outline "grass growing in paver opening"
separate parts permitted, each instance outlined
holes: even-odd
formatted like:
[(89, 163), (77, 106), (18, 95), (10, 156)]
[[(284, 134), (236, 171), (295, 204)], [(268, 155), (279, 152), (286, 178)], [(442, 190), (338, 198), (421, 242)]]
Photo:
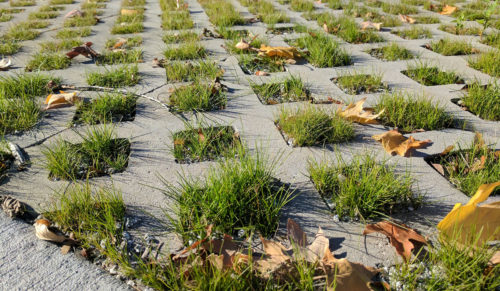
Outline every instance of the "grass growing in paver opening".
[(448, 56), (457, 55), (464, 55), (476, 53), (479, 51), (473, 47), (470, 43), (466, 41), (455, 40), (448, 38), (444, 38), (446, 39), (441, 39), (437, 41), (434, 41), (429, 44), (425, 45), (426, 48), (431, 50), (442, 55)]
[(498, 49), (500, 49), (500, 32), (495, 32), (497, 33), (493, 33), (485, 35), (482, 41), (482, 43), (492, 46)]
[(413, 193), (412, 188), (413, 180), (408, 171), (400, 174), (395, 174), (396, 166), (388, 164), (386, 160), (378, 162), (373, 155), (368, 153), (356, 154), (348, 163), (338, 153), (336, 163), (320, 162), (315, 161), (309, 162), (308, 170), (311, 179), (319, 193), (338, 217), (365, 220), (392, 214), (410, 207), (416, 208), (421, 205), (424, 196)]
[(26, 71), (42, 70), (44, 71), (66, 69), (71, 63), (71, 61), (66, 55), (58, 53), (47, 53), (42, 52), (35, 54), (32, 58), (27, 64), (25, 68)]
[(290, 4), (290, 6), (291, 10), (296, 11), (302, 12), (307, 11), (312, 11), (315, 9), (314, 6), (313, 2), (308, 0), (291, 0), (289, 4)]
[(417, 23), (424, 24), (435, 24), (440, 23), (440, 19), (437, 17), (428, 15), (425, 15), (421, 16), (417, 16), (411, 17), (415, 19)]
[(455, 25), (447, 25), (443, 24), (439, 26), (439, 29), (443, 31), (451, 34), (460, 35), (480, 35), (481, 31), (481, 27), (458, 27)]
[(16, 53), (20, 50), (21, 46), (17, 41), (8, 40), (2, 41), (0, 39), (0, 55), (4, 56), (7, 55), (12, 55)]
[(27, 40), (32, 40), (38, 37), (40, 33), (39, 31), (32, 29), (28, 29), (24, 27), (20, 26), (13, 26), (3, 35), (3, 39), (6, 40), (18, 41)]
[(392, 14), (397, 14), (395, 15), (401, 14), (405, 15), (418, 13), (418, 11), (417, 7), (394, 3), (383, 2), (382, 6), (381, 4), (382, 11)]
[(104, 71), (87, 73), (86, 77), (87, 83), (92, 86), (99, 86), (116, 88), (136, 85), (140, 80), (139, 70), (137, 65), (124, 65), (117, 68), (105, 69)]
[[(241, 41), (242, 37), (233, 37), (233, 38), (227, 41), (226, 41), (224, 46), (226, 50), (230, 53), (237, 54), (255, 54), (257, 53), (253, 50), (248, 49), (242, 50), (237, 48), (236, 45)], [(266, 44), (267, 46), (268, 42), (267, 39), (258, 36), (253, 38), (249, 41), (250, 48), (256, 48), (256, 49), (260, 48), (262, 44)]]
[(162, 28), (165, 30), (172, 30), (189, 29), (194, 27), (194, 23), (190, 17), (190, 15), (189, 11), (167, 11), (163, 13), (162, 18)]
[(296, 108), (295, 109), (281, 108), (275, 120), (276, 125), (283, 134), (288, 144), (295, 146), (311, 146), (345, 142), (351, 140), (354, 136), (354, 129), (352, 124), (344, 119), (332, 113), (312, 105)]
[(264, 104), (268, 104), (268, 105), (288, 102), (305, 101), (312, 100), (312, 96), (311, 98), (308, 86), (299, 76), (290, 75), (290, 76), (283, 80), (259, 84), (250, 81), (250, 85), (252, 89), (259, 98), (260, 101)]
[(391, 94), (384, 94), (379, 100), (375, 107), (375, 111), (379, 112), (384, 109), (384, 113), (379, 118), (380, 122), (384, 125), (392, 127), (396, 127), (402, 132), (411, 132), (417, 130), (437, 130), (452, 127), (454, 122), (453, 117), (445, 111), (441, 104), (434, 102), (429, 98), (422, 96), (409, 93), (399, 92), (395, 92)]
[(105, 44), (105, 48), (110, 49), (114, 49), (112, 48), (116, 45), (114, 44), (121, 43), (125, 39), (125, 43), (120, 45), (119, 48), (124, 49), (126, 49), (140, 46), (142, 44), (143, 40), (141, 36), (132, 36), (134, 37), (120, 38), (114, 38), (114, 37), (107, 40)]
[(327, 36), (321, 33), (318, 33), (313, 35), (309, 35), (293, 40), (288, 41), (289, 43), (302, 49), (307, 49), (308, 52), (306, 58), (309, 62), (315, 66), (320, 68), (327, 67), (346, 66), (351, 64), (352, 62), (351, 58), (343, 48), (340, 48), (339, 43)]
[[(432, 164), (440, 164), (443, 169), (445, 177), (460, 190), (469, 196), (473, 196), (476, 192), (480, 185), (488, 183), (494, 183), (500, 179), (500, 156), (496, 152), (496, 148), (489, 148), (479, 136), (481, 135), (476, 133), (476, 137), (473, 143), (465, 148), (459, 145), (457, 149), (446, 154), (433, 156), (427, 161)], [(491, 194), (496, 195), (500, 194), (499, 188)]]
[(66, 19), (64, 22), (64, 27), (83, 27), (96, 25), (98, 21), (96, 17), (90, 13), (86, 14), (82, 16), (77, 16), (70, 18)]
[(284, 61), (282, 59), (278, 59), (265, 56), (263, 57), (257, 56), (253, 54), (240, 54), (237, 58), (242, 71), (246, 74), (254, 75), (258, 71), (266, 72), (268, 73), (281, 72), (285, 71)]
[(463, 84), (464, 80), (458, 76), (453, 72), (448, 72), (442, 71), (437, 67), (429, 65), (430, 64), (420, 62), (415, 64), (408, 64), (407, 69), (408, 70), (402, 71), (403, 74), (425, 86), (430, 86), (450, 84)]
[(144, 27), (142, 22), (134, 22), (130, 23), (119, 23), (112, 27), (111, 32), (113, 34), (126, 34), (139, 33), (143, 31)]
[(20, 74), (0, 76), (0, 98), (14, 98), (18, 96), (26, 96), (31, 98), (40, 96), (44, 96), (52, 92), (52, 89), (48, 86), (51, 82), (55, 87), (61, 84), (61, 78), (56, 78), (46, 74), (34, 73), (22, 73)]
[(49, 11), (45, 12), (33, 12), (29, 14), (28, 19), (33, 20), (48, 19), (52, 19), (58, 17), (60, 13), (56, 11)]
[(375, 11), (363, 15), (363, 19), (366, 21), (371, 21), (375, 23), (379, 22), (382, 23), (383, 28), (384, 27), (393, 27), (402, 25), (402, 21), (398, 18), (394, 16), (384, 15), (380, 14)]
[(50, 0), (49, 4), (52, 5), (66, 5), (71, 4), (75, 1), (71, 0)]
[(204, 58), (207, 54), (206, 50), (199, 42), (196, 41), (184, 43), (178, 46), (171, 46), (164, 50), (164, 55), (166, 59), (171, 60), (186, 60), (199, 59)]
[(143, 53), (141, 49), (132, 49), (129, 50), (105, 51), (98, 56), (96, 60), (96, 64), (99, 65), (125, 64), (132, 63), (137, 63), (142, 62), (142, 53)]
[(492, 50), (485, 53), (480, 54), (477, 58), (470, 58), (468, 61), (469, 66), (473, 68), (495, 77), (500, 77), (500, 51), (496, 50)]
[(9, 21), (14, 17), (10, 14), (0, 13), (0, 22), (7, 22)]
[(36, 5), (36, 4), (35, 0), (10, 0), (9, 3), (11, 7), (19, 7), (32, 6)]
[(30, 21), (22, 22), (19, 23), (15, 26), (19, 29), (42, 29), (48, 27), (50, 24), (50, 22), (41, 20), (28, 20)]
[(320, 26), (324, 26), (326, 24), (328, 31), (337, 35), (346, 41), (350, 43), (365, 43), (382, 42), (385, 40), (373, 30), (361, 30), (358, 26), (353, 17), (345, 16), (336, 17), (328, 13), (324, 13), (318, 17), (317, 21)]
[(134, 94), (110, 93), (103, 93), (96, 97), (89, 102), (83, 101), (77, 103), (76, 111), (73, 120), (73, 124), (89, 124), (112, 123), (118, 122), (133, 121), (135, 117), (137, 98)]
[(188, 163), (209, 160), (213, 160), (231, 153), (238, 147), (241, 146), (239, 135), (231, 126), (209, 126), (197, 127), (186, 124), (187, 129), (185, 130), (174, 133), (172, 137), (173, 141), (173, 155), (178, 163)]
[(124, 138), (118, 138), (112, 127), (108, 126), (102, 127), (94, 127), (88, 128), (84, 134), (79, 134), (82, 140), (82, 143), (74, 144), (62, 139), (49, 147), (45, 147), (42, 151), (46, 160), (45, 166), (49, 172), (49, 178), (54, 179), (63, 179), (67, 180), (82, 179), (106, 175), (124, 171), (128, 164), (128, 160), (130, 152), (130, 142)]
[[(43, 210), (43, 216), (51, 221), (61, 226), (61, 230), (68, 233), (70, 232), (74, 234), (76, 240), (89, 252), (88, 254), (93, 257), (94, 254), (90, 254), (91, 250), (97, 249), (105, 254), (114, 247), (117, 240), (121, 238), (122, 228), (121, 226), (124, 221), (125, 209), (125, 205), (123, 201), (121, 191), (111, 188), (92, 187), (89, 183), (82, 184), (78, 183), (74, 183), (68, 187), (65, 191), (55, 192), (54, 197), (48, 206)], [(105, 241), (105, 249), (101, 245), (101, 241)]]
[(200, 36), (196, 33), (192, 31), (180, 31), (182, 32), (165, 34), (162, 38), (163, 42), (167, 44), (173, 44), (185, 42), (195, 42), (199, 40), (200, 40)]
[(345, 93), (350, 94), (356, 94), (373, 93), (386, 91), (389, 89), (387, 85), (382, 82), (382, 74), (375, 74), (371, 75), (353, 72), (350, 72), (339, 77), (332, 79), (332, 81), (338, 85)]
[(104, 3), (89, 2), (85, 2), (81, 4), (80, 7), (83, 10), (91, 10), (102, 9), (106, 8), (106, 4)]
[(500, 104), (499, 100), (500, 96), (500, 87), (496, 82), (483, 86), (476, 82), (468, 85), (467, 91), (461, 98), (461, 105), (474, 114), (478, 116), (483, 119), (496, 121), (500, 121)]
[(396, 43), (392, 43), (388, 45), (380, 48), (371, 49), (370, 52), (369, 50), (370, 55), (383, 60), (388, 61), (407, 60), (415, 58), (415, 57), (409, 50), (404, 47), (401, 46)]
[(169, 198), (174, 200), (176, 204), (172, 207), (175, 217), (168, 216), (176, 232), (180, 234), (185, 241), (205, 236), (207, 224), (213, 224), (212, 232), (236, 235), (239, 230), (243, 229), (248, 233), (257, 231), (264, 237), (272, 236), (275, 232), (278, 225), (282, 208), (293, 199), (293, 192), (287, 187), (274, 178), (276, 166), (279, 160), (271, 160), (261, 152), (257, 152), (254, 156), (246, 155), (243, 150), (238, 150), (238, 158), (221, 159), (217, 166), (210, 169), (204, 180), (187, 177), (183, 177), (178, 186), (173, 186), (164, 179), (165, 193)]
[(212, 85), (198, 80), (189, 85), (178, 87), (170, 96), (169, 103), (173, 111), (179, 112), (196, 111), (208, 111), (224, 109), (227, 103), (227, 97), (223, 90), (212, 90)]
[(201, 4), (205, 11), (208, 16), (211, 23), (218, 27), (227, 27), (244, 24), (245, 22), (243, 18), (238, 11), (234, 8), (232, 4), (225, 0), (199, 0), (198, 2)]
[(429, 29), (426, 28), (422, 26), (413, 26), (410, 28), (399, 30), (391, 31), (391, 33), (395, 34), (402, 38), (407, 39), (417, 39), (428, 38), (432, 38), (432, 34)]
[(257, 1), (247, 0), (240, 0), (240, 3), (244, 6), (248, 7), (249, 12), (253, 14), (261, 21), (271, 26), (277, 23), (282, 23), (289, 22), (289, 17), (283, 12), (278, 11), (271, 2), (261, 0)]
[(84, 27), (80, 28), (75, 28), (73, 29), (65, 28), (58, 31), (55, 37), (59, 39), (64, 39), (80, 37), (85, 37), (90, 36), (90, 35), (92, 31), (90, 27)]
[(40, 105), (32, 98), (21, 95), (14, 98), (0, 98), (0, 136), (11, 133), (21, 132), (29, 129), (36, 125), (42, 115)]
[(201, 79), (214, 79), (221, 76), (224, 72), (215, 62), (209, 61), (201, 61), (197, 62), (173, 62), (169, 63), (165, 66), (166, 72), (167, 82), (184, 82), (193, 81)]

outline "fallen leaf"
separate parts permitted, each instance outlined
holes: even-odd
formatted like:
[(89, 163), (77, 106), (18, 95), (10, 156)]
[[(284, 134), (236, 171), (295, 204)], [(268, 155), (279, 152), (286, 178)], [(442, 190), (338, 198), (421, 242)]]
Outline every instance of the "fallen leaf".
[(372, 27), (379, 31), (380, 31), (382, 23), (376, 23), (369, 21), (365, 21), (361, 23), (361, 29), (364, 30)]
[(469, 168), (470, 173), (475, 172), (484, 168), (486, 160), (486, 156), (482, 155), (480, 159), (476, 159), (474, 163), (470, 166), (470, 170)]
[(454, 145), (449, 145), (451, 146), (448, 146), (438, 155), (443, 156), (444, 156), (451, 152), (454, 148)]
[(483, 274), (487, 276), (488, 275), (490, 274), (493, 269), (496, 265), (500, 264), (500, 251), (496, 251), (492, 256), (489, 261), (488, 260), (487, 266), (484, 271)]
[(99, 56), (99, 54), (90, 47), (94, 44), (91, 42), (86, 42), (83, 46), (73, 47), (71, 51), (65, 54), (71, 59), (72, 59), (80, 54), (88, 58), (95, 58)]
[(305, 247), (307, 243), (307, 238), (306, 234), (302, 229), (295, 221), (289, 218), (287, 222), (287, 232), (288, 238), (290, 242), (291, 243), (301, 247)]
[(241, 39), (235, 46), (235, 48), (242, 50), (246, 50), (250, 48), (250, 44), (243, 39)]
[(365, 226), (365, 230), (363, 231), (363, 235), (366, 235), (375, 232), (381, 233), (385, 235), (389, 238), (390, 242), (396, 249), (397, 253), (403, 257), (407, 261), (409, 261), (411, 257), (411, 253), (414, 248), (427, 244), (426, 239), (414, 230), (403, 224), (400, 226), (388, 221), (383, 221), (373, 224), (369, 224)]
[(441, 175), (445, 176), (445, 172), (443, 166), (441, 164), (437, 163), (433, 163), (431, 164)]
[(454, 6), (451, 6), (446, 4), (442, 9), (442, 11), (438, 13), (442, 15), (450, 15), (456, 11), (457, 11), (458, 8)]
[(329, 29), (327, 23), (324, 23), (322, 27), (323, 27), (323, 30), (327, 33), (329, 33)]
[(362, 124), (377, 124), (376, 118), (378, 118), (384, 111), (384, 109), (374, 116), (372, 110), (367, 110), (362, 107), (367, 98), (367, 96), (354, 104), (350, 103), (345, 110), (342, 111), (340, 107), (337, 113), (342, 117), (348, 120)]
[(202, 131), (201, 129), (202, 128), (198, 129), (198, 138), (199, 142), (204, 142), (206, 140), (205, 136)]
[(65, 255), (71, 250), (71, 246), (69, 245), (63, 245), (61, 248), (61, 254)]
[(474, 141), (473, 143), (476, 148), (481, 148), (485, 147), (485, 143), (481, 133), (477, 132), (475, 134)]
[(415, 19), (407, 15), (399, 14), (399, 19), (403, 22), (413, 24), (417, 21)]
[(139, 10), (133, 9), (121, 9), (121, 15), (135, 15), (139, 13)]
[(83, 16), (83, 12), (81, 12), (81, 11), (77, 9), (74, 9), (70, 11), (63, 17), (66, 18), (81, 17)]
[(255, 72), (255, 75), (260, 76), (269, 76), (270, 74), (264, 71), (261, 71), (259, 70)]
[(45, 219), (37, 219), (34, 224), (35, 228), (35, 233), (38, 239), (45, 240), (54, 242), (58, 242), (60, 243), (66, 240), (66, 236), (59, 235), (51, 231), (49, 228), (51, 224), (49, 220)]
[(127, 43), (127, 39), (125, 38), (118, 38), (114, 45), (113, 45), (112, 49), (117, 49), (121, 47)]
[(437, 227), (443, 235), (450, 239), (453, 239), (462, 244), (470, 244), (470, 239), (474, 239), (475, 245), (480, 245), (489, 240), (500, 240), (500, 201), (478, 206), (479, 203), (484, 202), (495, 189), (496, 187), (500, 186), (500, 180), (499, 182), (488, 184), (484, 184), (480, 186), (474, 196), (464, 205), (457, 203), (454, 207), (438, 225)]
[(167, 63), (165, 59), (159, 59), (155, 57), (152, 62), (152, 67), (159, 67), (164, 68), (166, 64)]
[(409, 157), (413, 149), (417, 149), (424, 148), (430, 144), (432, 140), (428, 140), (420, 141), (416, 140), (411, 136), (408, 138), (405, 137), (400, 133), (396, 130), (392, 130), (383, 134), (377, 135), (372, 136), (372, 138), (381, 143), (384, 148), (388, 153), (392, 155), (397, 154), (403, 157)]
[(262, 44), (259, 50), (258, 56), (262, 56), (275, 57), (279, 57), (287, 59), (293, 59), (301, 57), (300, 53), (298, 52), (297, 48), (293, 47), (275, 47), (267, 46), (264, 44)]
[(46, 109), (50, 109), (63, 105), (73, 105), (76, 101), (80, 99), (77, 95), (80, 92), (76, 91), (69, 93), (67, 93), (63, 91), (59, 91), (62, 93), (56, 94), (49, 94), (46, 99), (44, 104), (48, 105), (47, 106)]
[(10, 58), (6, 59), (7, 58), (2, 58), (0, 61), (0, 71), (5, 71), (9, 69), (12, 64), (12, 62)]
[(344, 258), (342, 259), (336, 259), (331, 252), (327, 250), (322, 261), (325, 272), (327, 276), (327, 291), (339, 290), (368, 291), (373, 290), (368, 286), (372, 282), (372, 278), (379, 272), (376, 268), (368, 267), (359, 263), (353, 263)]

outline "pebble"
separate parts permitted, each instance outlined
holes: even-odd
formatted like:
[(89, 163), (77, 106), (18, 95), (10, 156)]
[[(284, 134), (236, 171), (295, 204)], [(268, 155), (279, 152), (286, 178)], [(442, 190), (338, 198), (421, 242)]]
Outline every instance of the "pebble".
[(133, 287), (135, 286), (135, 282), (132, 280), (128, 280), (127, 279), (126, 284)]
[(339, 222), (340, 220), (338, 215), (337, 214), (333, 216), (333, 221), (335, 222)]
[(109, 273), (112, 275), (117, 275), (118, 273), (118, 269), (117, 265), (112, 266), (109, 270)]
[(106, 249), (106, 241), (107, 243), (106, 239), (104, 239), (100, 241), (100, 247), (104, 249)]

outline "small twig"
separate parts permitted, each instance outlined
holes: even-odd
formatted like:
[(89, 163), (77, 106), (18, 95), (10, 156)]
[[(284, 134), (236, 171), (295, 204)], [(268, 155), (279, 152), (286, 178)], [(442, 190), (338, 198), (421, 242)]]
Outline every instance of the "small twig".
[[(117, 92), (125, 94), (131, 94), (136, 96), (139, 97), (145, 98), (151, 101), (155, 102), (159, 104), (163, 107), (170, 111), (170, 106), (164, 103), (159, 100), (152, 97), (146, 96), (148, 95), (134, 93), (129, 91), (125, 89), (112, 88), (108, 87), (94, 86), (78, 86), (66, 85), (62, 85), (61, 84), (60, 89), (67, 89), (83, 91), (91, 91), (112, 92)], [(156, 87), (154, 90), (151, 90), (146, 93), (149, 93), (157, 89)]]

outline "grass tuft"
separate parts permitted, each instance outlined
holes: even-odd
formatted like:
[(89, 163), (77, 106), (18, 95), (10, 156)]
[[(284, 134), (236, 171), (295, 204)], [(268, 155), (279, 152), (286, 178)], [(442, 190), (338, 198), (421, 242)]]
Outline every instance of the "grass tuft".
[(310, 177), (321, 196), (326, 200), (330, 207), (341, 219), (345, 217), (364, 220), (371, 219), (386, 215), (391, 215), (399, 211), (412, 207), (416, 208), (421, 205), (424, 196), (415, 194), (412, 192), (413, 180), (408, 171), (403, 174), (396, 174), (396, 165), (390, 165), (385, 161), (377, 162), (373, 155), (367, 153), (363, 154), (356, 154), (348, 163), (338, 153), (336, 163), (318, 162), (314, 161), (309, 163), (308, 169)]
[(454, 40), (447, 38), (432, 42), (428, 45), (430, 49), (435, 52), (446, 56), (459, 55), (465, 55), (472, 54), (477, 52), (470, 43), (466, 41)]
[(44, 71), (55, 70), (59, 70), (67, 68), (71, 63), (71, 61), (66, 55), (58, 53), (45, 53), (41, 52), (34, 55), (30, 61), (27, 64), (25, 68), (26, 71), (32, 71), (39, 70)]
[(275, 104), (289, 102), (305, 101), (312, 100), (307, 84), (303, 82), (301, 78), (298, 76), (291, 75), (285, 79), (281, 81), (277, 81), (260, 84), (255, 83), (250, 80), (250, 85), (252, 89), (256, 94), (259, 98), (262, 103), (270, 105)]
[(403, 74), (416, 81), (426, 86), (430, 86), (450, 84), (462, 84), (464, 83), (463, 79), (462, 79), (453, 72), (446, 72), (442, 71), (437, 67), (433, 67), (425, 63), (418, 63), (413, 65), (409, 64), (406, 71), (402, 71)]
[(84, 101), (77, 103), (76, 112), (73, 121), (74, 124), (89, 124), (93, 125), (96, 124), (116, 122), (133, 121), (135, 117), (137, 97), (133, 94), (109, 93), (103, 93), (89, 102), (84, 102)]
[(195, 63), (187, 62), (172, 62), (165, 66), (166, 72), (167, 82), (188, 82), (203, 79), (209, 79), (211, 80), (216, 78), (222, 76), (224, 71), (214, 62), (208, 61), (193, 62)]
[(86, 75), (87, 83), (92, 86), (99, 86), (117, 88), (127, 86), (132, 86), (137, 84), (140, 80), (139, 70), (137, 65), (124, 65), (117, 68), (106, 69), (100, 72), (91, 72)]
[(327, 67), (346, 66), (351, 64), (352, 62), (351, 58), (343, 48), (340, 48), (339, 43), (324, 34), (319, 33), (311, 35), (310, 34), (295, 40), (288, 41), (291, 45), (296, 46), (302, 49), (307, 49), (308, 53), (306, 57), (309, 62), (315, 66), (322, 68)]
[(415, 39), (432, 38), (432, 34), (429, 29), (426, 28), (421, 26), (412, 26), (411, 28), (399, 30), (391, 31), (391, 33), (395, 34), (402, 38), (407, 39)]
[(227, 103), (227, 95), (221, 90), (212, 90), (212, 85), (204, 83), (200, 81), (194, 81), (192, 84), (176, 88), (174, 92), (170, 95), (169, 102), (173, 111), (183, 112), (192, 111), (208, 111), (224, 109)]
[(462, 96), (461, 101), (464, 103), (462, 104), (466, 109), (483, 119), (495, 121), (500, 121), (500, 104), (499, 100), (500, 92), (500, 88), (497, 83), (491, 83), (486, 86), (483, 86), (476, 82), (469, 85), (468, 88), (467, 93)]
[(370, 75), (352, 72), (333, 79), (333, 80), (343, 91), (349, 94), (364, 94), (380, 92), (386, 91), (389, 89), (386, 84), (382, 83), (382, 75)]
[(401, 46), (396, 43), (392, 43), (389, 45), (385, 46), (381, 48), (376, 48), (369, 51), (370, 55), (371, 55), (380, 59), (388, 61), (407, 60), (412, 59), (415, 57), (409, 50), (404, 47)]
[(354, 137), (354, 128), (351, 123), (336, 115), (314, 106), (310, 105), (295, 109), (281, 108), (277, 115), (275, 122), (277, 126), (285, 135), (288, 143), (295, 146), (308, 146), (321, 145), (333, 143), (339, 143), (348, 141)]
[(164, 50), (164, 55), (166, 59), (171, 60), (183, 60), (200, 59), (206, 57), (207, 53), (204, 47), (198, 42), (188, 42), (176, 47), (169, 47)]
[(471, 58), (468, 60), (469, 66), (473, 68), (495, 77), (500, 77), (500, 51), (496, 50), (492, 50), (485, 53), (480, 54), (477, 58)]

